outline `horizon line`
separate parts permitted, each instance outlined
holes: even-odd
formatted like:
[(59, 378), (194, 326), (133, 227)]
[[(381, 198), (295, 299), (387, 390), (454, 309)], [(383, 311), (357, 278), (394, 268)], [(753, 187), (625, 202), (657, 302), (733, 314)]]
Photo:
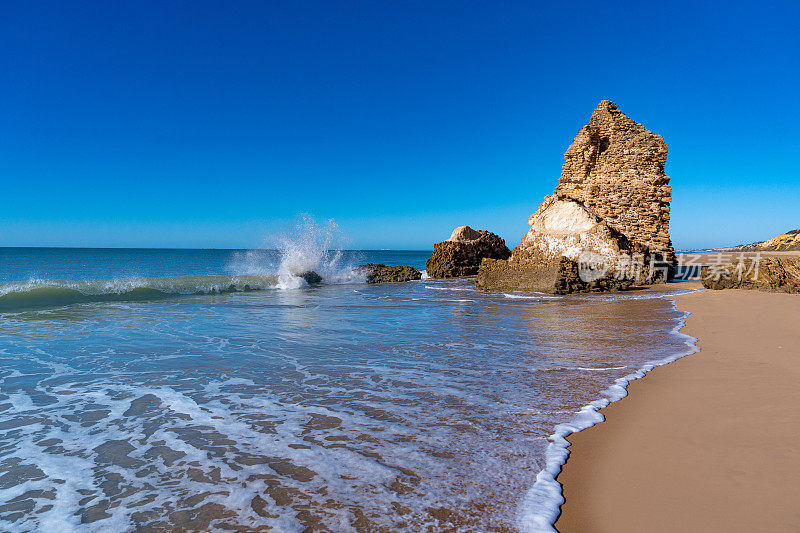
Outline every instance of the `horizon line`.
[[(219, 248), (211, 247), (207, 248), (187, 247), (155, 247), (133, 246), (0, 246), (0, 249), (75, 249), (98, 250), (208, 250), (231, 251), (281, 251), (276, 248)], [(411, 248), (343, 248), (339, 249), (335, 248), (331, 250), (346, 251), (390, 251), (427, 252), (431, 249)]]

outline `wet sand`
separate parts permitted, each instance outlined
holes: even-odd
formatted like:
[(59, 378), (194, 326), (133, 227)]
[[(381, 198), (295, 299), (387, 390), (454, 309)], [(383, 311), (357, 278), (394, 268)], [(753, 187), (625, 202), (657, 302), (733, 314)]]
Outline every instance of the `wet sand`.
[(800, 328), (800, 295), (774, 294), (740, 290), (706, 291), (677, 296), (678, 307), (691, 313), (682, 331), (699, 338), (700, 352), (658, 368), (630, 384), (628, 397), (603, 409), (607, 421), (569, 437), (571, 454), (558, 480), (564, 485), (565, 504), (556, 526), (560, 532), (707, 532), (800, 531)]

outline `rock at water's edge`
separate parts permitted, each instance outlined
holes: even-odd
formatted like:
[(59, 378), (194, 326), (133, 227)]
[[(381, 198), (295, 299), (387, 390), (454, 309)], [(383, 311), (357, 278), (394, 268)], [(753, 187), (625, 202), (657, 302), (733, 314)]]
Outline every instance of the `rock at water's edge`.
[(769, 292), (800, 293), (800, 257), (767, 257), (758, 259), (746, 259), (712, 267), (703, 267), (701, 274), (702, 283), (705, 288), (717, 290), (734, 288), (756, 290)]
[(556, 294), (563, 294), (625, 290), (633, 284), (632, 280), (625, 278), (619, 278), (612, 273), (598, 270), (589, 281), (582, 279), (579, 263), (566, 257), (548, 257), (524, 253), (517, 253), (508, 260), (485, 259), (481, 265), (476, 282), (477, 288), (485, 290), (538, 292)]
[(408, 266), (390, 266), (383, 264), (367, 263), (358, 267), (358, 270), (365, 273), (367, 283), (379, 283), (402, 282), (421, 279), (421, 272), (415, 268)]
[(307, 271), (300, 274), (297, 276), (305, 280), (308, 285), (314, 285), (318, 284), (322, 282), (322, 278), (319, 274), (312, 270), (313, 271)]
[(575, 261), (583, 254), (590, 252), (605, 259), (610, 264), (615, 264), (621, 254), (631, 254), (645, 249), (634, 245), (623, 234), (611, 227), (600, 217), (578, 202), (570, 199), (559, 199), (554, 196), (546, 196), (544, 200), (535, 213), (528, 220), (529, 230), (520, 242), (519, 250), (549, 258), (564, 256)]
[(432, 256), (426, 263), (426, 270), (428, 275), (433, 278), (444, 278), (470, 276), (477, 274), (481, 261), (486, 258), (507, 259), (511, 254), (503, 239), (487, 230), (474, 230), (468, 226), (462, 226), (455, 229), (448, 240), (435, 244)]
[(529, 290), (558, 293), (624, 289), (630, 284), (670, 280), (674, 271), (674, 253), (668, 232), (671, 191), (668, 177), (664, 172), (667, 150), (663, 139), (621, 113), (613, 102), (603, 100), (595, 110), (588, 124), (581, 129), (566, 153), (559, 184), (552, 195), (547, 196), (529, 220), (529, 230), (507, 261), (484, 261), (478, 272), (477, 287), (492, 290)]

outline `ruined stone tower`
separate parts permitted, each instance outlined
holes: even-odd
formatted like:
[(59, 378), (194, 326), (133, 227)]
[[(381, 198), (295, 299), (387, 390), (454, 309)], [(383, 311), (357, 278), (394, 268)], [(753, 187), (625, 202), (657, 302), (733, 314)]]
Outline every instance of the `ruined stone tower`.
[(559, 183), (552, 195), (548, 195), (528, 221), (529, 229), (507, 260), (486, 258), (481, 262), (476, 283), (479, 288), (493, 290), (520, 290), (563, 293), (626, 289), (632, 284), (668, 281), (673, 276), (675, 256), (669, 234), (671, 190), (664, 168), (667, 156), (667, 147), (663, 139), (623, 114), (612, 101), (603, 100), (593, 112), (588, 123), (582, 127), (567, 150)]
[(674, 262), (674, 252), (669, 235), (669, 228), (671, 193), (670, 178), (665, 175), (664, 168), (667, 156), (667, 147), (662, 137), (653, 133), (621, 112), (615, 103), (604, 99), (593, 112), (588, 123), (582, 127), (566, 152), (559, 184), (554, 193), (557, 198), (575, 200), (606, 221), (609, 226), (626, 236), (632, 243), (646, 247), (650, 253), (659, 254), (665, 261)]

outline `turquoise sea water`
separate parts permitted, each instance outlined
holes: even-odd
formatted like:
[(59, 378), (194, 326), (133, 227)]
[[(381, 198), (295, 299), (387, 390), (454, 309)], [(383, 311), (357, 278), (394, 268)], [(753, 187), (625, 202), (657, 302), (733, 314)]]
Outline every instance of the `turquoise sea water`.
[[(545, 463), (550, 434), (617, 379), (685, 349), (684, 339), (674, 332), (681, 318), (669, 300), (638, 295), (560, 297), (475, 291), (473, 280), (429, 280), (368, 286), (351, 267), (367, 261), (423, 267), (430, 252), (368, 251), (333, 252), (303, 246), (276, 251), (192, 250), (0, 249), (0, 531), (304, 530), (339, 531), (414, 530), (511, 531), (526, 527), (520, 517), (552, 502), (526, 496)], [(312, 267), (323, 275), (324, 284), (308, 288), (292, 272)]]

